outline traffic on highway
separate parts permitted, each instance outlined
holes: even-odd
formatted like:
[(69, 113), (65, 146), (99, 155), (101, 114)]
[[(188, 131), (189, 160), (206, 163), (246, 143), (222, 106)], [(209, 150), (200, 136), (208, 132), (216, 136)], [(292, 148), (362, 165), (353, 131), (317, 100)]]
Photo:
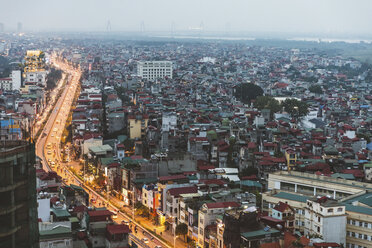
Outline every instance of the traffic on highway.
[(91, 188), (84, 184), (84, 182), (72, 173), (69, 168), (69, 157), (67, 163), (63, 162), (61, 154), (61, 140), (65, 126), (67, 120), (73, 104), (75, 94), (79, 86), (79, 81), (81, 76), (81, 72), (79, 68), (75, 68), (64, 61), (53, 58), (54, 66), (59, 67), (67, 75), (68, 81), (61, 96), (55, 104), (54, 108), (47, 121), (44, 127), (43, 132), (38, 139), (36, 143), (36, 154), (41, 160), (44, 171), (56, 171), (61, 176), (64, 183), (68, 185), (75, 184), (84, 187), (89, 194), (90, 202), (90, 206), (100, 207), (104, 206), (114, 213), (112, 217), (115, 222), (129, 225), (132, 231), (130, 238), (131, 242), (135, 242), (139, 247), (149, 247), (153, 248), (168, 247), (172, 247), (151, 233), (146, 231), (138, 222), (133, 221), (132, 217), (114, 207), (110, 202)]

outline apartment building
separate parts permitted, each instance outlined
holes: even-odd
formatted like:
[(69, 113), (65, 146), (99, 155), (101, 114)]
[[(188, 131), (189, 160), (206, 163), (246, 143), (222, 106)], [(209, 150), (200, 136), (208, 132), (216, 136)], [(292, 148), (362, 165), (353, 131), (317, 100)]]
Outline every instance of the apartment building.
[(305, 211), (305, 224), (304, 235), (311, 236), (320, 237), (327, 242), (335, 242), (339, 244), (346, 244), (346, 220), (345, 207), (336, 200), (327, 198), (326, 196), (322, 196), (324, 197), (308, 199), (306, 204)]
[(0, 247), (19, 248), (26, 248), (39, 247), (39, 234), (37, 220), (36, 179), (36, 175), (34, 166), (35, 162), (35, 149), (33, 145), (25, 141), (3, 141), (0, 145), (1, 150), (0, 155), (0, 221), (1, 225), (0, 232)]
[(219, 215), (223, 215), (226, 210), (229, 210), (235, 208), (239, 208), (240, 204), (237, 202), (215, 202), (213, 203), (207, 203), (203, 204), (198, 214), (198, 246), (204, 248), (202, 247), (206, 247), (206, 241), (209, 241), (205, 239), (206, 230), (205, 230), (209, 225), (213, 224), (217, 224), (217, 216)]
[(128, 124), (129, 129), (129, 133), (130, 139), (134, 139), (138, 138), (139, 139), (145, 136), (149, 118), (148, 115), (144, 114), (145, 115), (138, 114), (136, 115), (132, 115), (128, 117), (129, 126)]
[[(308, 200), (317, 199), (327, 195), (332, 198), (336, 195), (336, 199), (339, 199), (337, 204), (341, 204), (345, 207), (346, 223), (346, 235), (344, 244), (348, 247), (359, 248), (369, 247), (372, 240), (372, 192), (370, 184), (349, 180), (339, 179), (323, 176), (319, 176), (311, 174), (295, 172), (278, 172), (269, 174), (269, 187), (270, 191), (263, 193), (262, 198), (262, 209), (270, 215), (272, 214), (272, 208), (281, 201), (286, 203), (295, 209), (295, 230), (300, 232), (305, 233), (307, 219), (306, 214), (306, 208), (309, 208), (308, 204)], [(337, 215), (338, 206), (335, 211)]]
[(166, 78), (172, 78), (173, 73), (172, 62), (170, 61), (139, 61), (137, 64), (137, 70), (138, 76), (144, 78), (142, 79), (153, 80)]
[(269, 174), (268, 183), (268, 189), (271, 190), (275, 189), (284, 191), (297, 193), (311, 196), (330, 196), (328, 198), (339, 199), (356, 194), (360, 193), (364, 190), (372, 190), (372, 186), (371, 184), (348, 180), (324, 176), (320, 176), (315, 174), (306, 173), (291, 171), (290, 172), (284, 171), (280, 171), (273, 173)]

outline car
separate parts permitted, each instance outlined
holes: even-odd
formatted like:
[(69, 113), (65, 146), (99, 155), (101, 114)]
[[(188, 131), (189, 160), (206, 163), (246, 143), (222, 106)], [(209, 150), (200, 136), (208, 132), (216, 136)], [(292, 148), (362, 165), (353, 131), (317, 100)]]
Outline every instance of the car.
[(124, 220), (120, 223), (122, 224), (129, 225), (131, 223), (128, 221)]
[(51, 137), (54, 137), (54, 134), (51, 134)]
[(146, 244), (146, 243), (150, 243), (149, 242), (148, 238), (144, 238), (143, 237), (142, 242)]
[(162, 248), (162, 246), (155, 246), (155, 248)]
[(91, 201), (91, 203), (96, 203), (96, 199), (93, 198), (89, 201)]
[(53, 154), (52, 153), (50, 149), (47, 153), (49, 155)]

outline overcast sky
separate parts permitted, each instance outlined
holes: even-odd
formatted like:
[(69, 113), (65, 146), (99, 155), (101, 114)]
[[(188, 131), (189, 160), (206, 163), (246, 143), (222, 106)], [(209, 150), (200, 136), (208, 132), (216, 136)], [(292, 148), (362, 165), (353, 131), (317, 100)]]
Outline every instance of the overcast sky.
[(109, 20), (113, 31), (139, 31), (142, 20), (146, 31), (170, 31), (173, 22), (175, 31), (185, 30), (198, 27), (203, 23), (205, 32), (217, 31), (223, 33), (228, 31), (232, 33), (243, 31), (247, 32), (303, 33), (355, 34), (372, 35), (372, 0), (31, 0), (0, 0), (0, 22), (4, 23), (6, 30), (15, 30), (18, 22), (22, 22), (24, 31), (104, 31)]

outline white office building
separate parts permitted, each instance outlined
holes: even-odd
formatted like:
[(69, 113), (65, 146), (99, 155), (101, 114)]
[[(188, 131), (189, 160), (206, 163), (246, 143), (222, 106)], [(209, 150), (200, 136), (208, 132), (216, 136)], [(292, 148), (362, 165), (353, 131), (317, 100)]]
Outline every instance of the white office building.
[(13, 70), (11, 75), (12, 81), (12, 90), (17, 90), (19, 91), (21, 87), (21, 71), (19, 70)]
[(336, 200), (328, 198), (325, 196), (318, 198), (308, 199), (306, 204), (305, 211), (305, 223), (304, 234), (310, 236), (318, 237), (322, 238), (326, 242), (335, 242), (339, 244), (346, 244), (346, 223), (347, 217), (345, 211), (345, 206), (341, 204)]
[(143, 78), (144, 79), (151, 80), (162, 79), (166, 77), (171, 78), (172, 78), (173, 69), (172, 66), (172, 62), (170, 61), (139, 61), (137, 65), (137, 70), (138, 76)]

